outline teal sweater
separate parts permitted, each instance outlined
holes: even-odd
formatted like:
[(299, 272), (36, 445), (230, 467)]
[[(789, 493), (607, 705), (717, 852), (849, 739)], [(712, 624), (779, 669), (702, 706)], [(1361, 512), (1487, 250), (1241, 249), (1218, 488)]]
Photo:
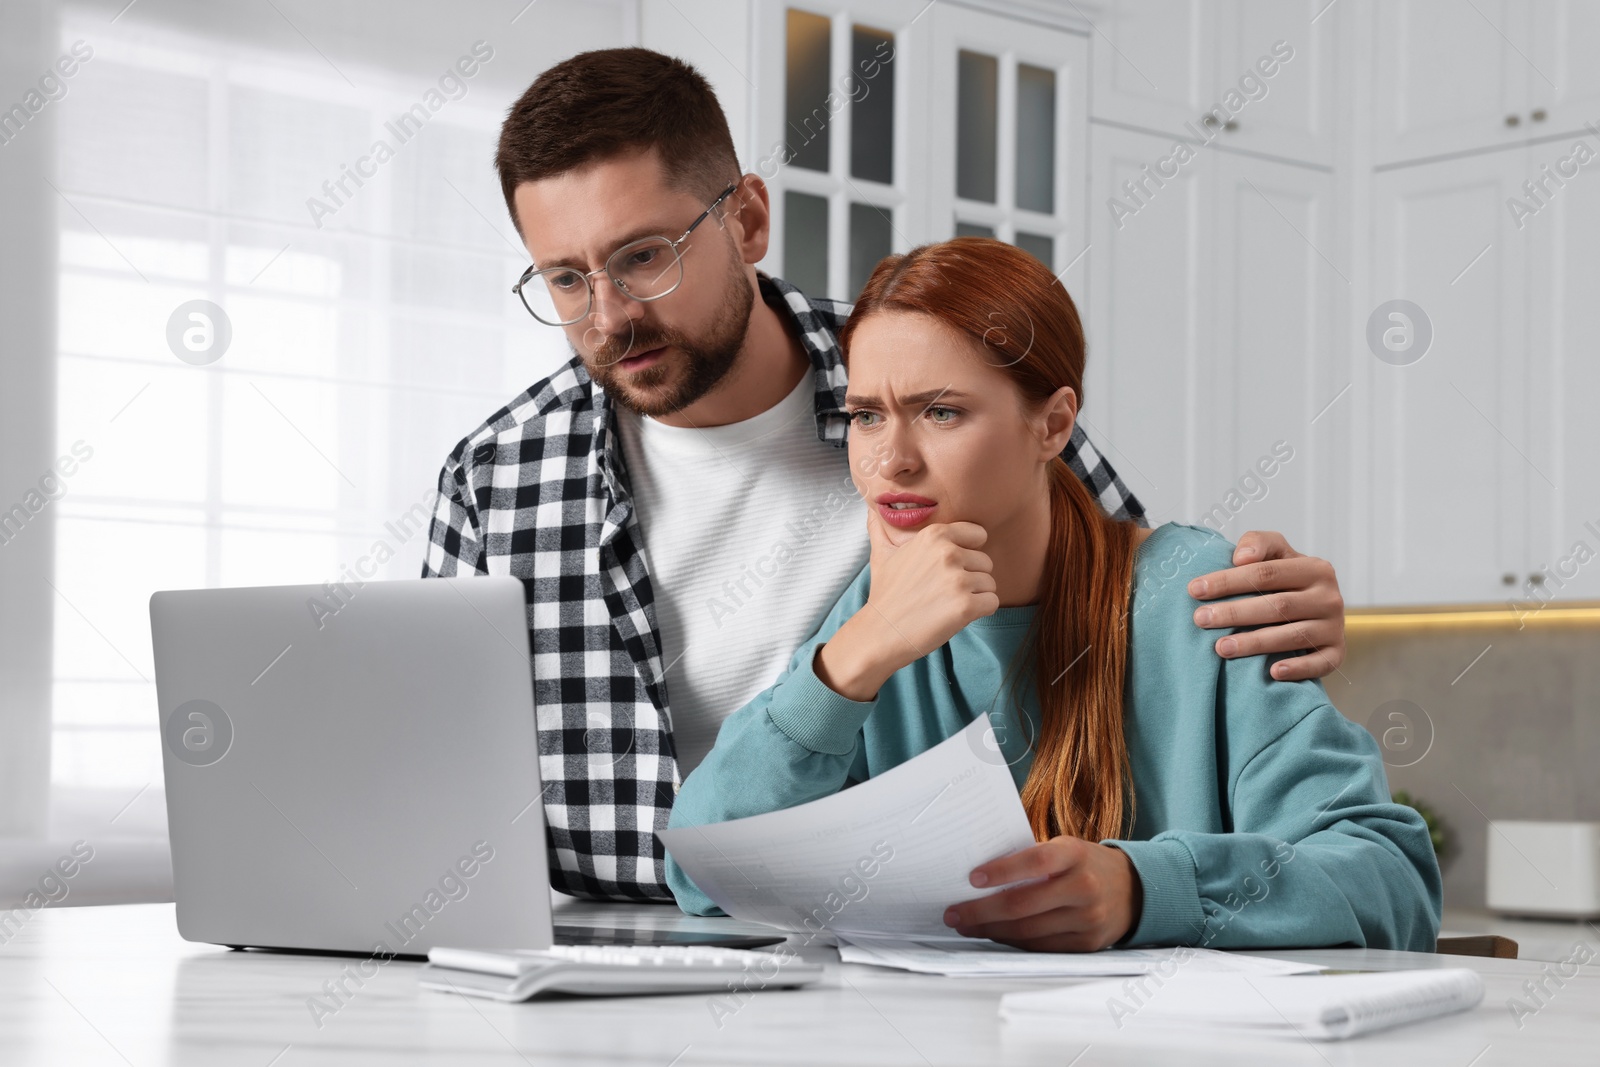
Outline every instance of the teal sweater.
[[(1441, 916), (1441, 879), (1426, 825), (1415, 810), (1392, 802), (1379, 750), (1372, 736), (1333, 707), (1319, 681), (1287, 682), (1270, 678), (1271, 656), (1223, 660), (1212, 649), (1218, 634), (1195, 626), (1188, 579), (1231, 565), (1232, 544), (1205, 528), (1167, 523), (1139, 547), (1135, 563), (1125, 695), (1125, 721), (1137, 816), (1129, 838), (1103, 842), (1127, 853), (1143, 885), (1143, 913), (1122, 945), (1199, 945), (1222, 948), (1357, 946), (1433, 951)], [(971, 623), (938, 650), (894, 673), (871, 702), (855, 702), (832, 691), (813, 672), (814, 652), (867, 601), (871, 567), (864, 567), (773, 685), (725, 720), (712, 751), (683, 784), (669, 819), (672, 827), (709, 824), (779, 810), (826, 796), (911, 759), (992, 709), (998, 742), (1020, 787), (1027, 775), (1040, 717), (1030, 677), (1001, 691), (1002, 676), (1020, 650), (1035, 608), (1007, 607)], [(682, 909), (693, 914), (721, 913), (669, 857), (667, 879)]]

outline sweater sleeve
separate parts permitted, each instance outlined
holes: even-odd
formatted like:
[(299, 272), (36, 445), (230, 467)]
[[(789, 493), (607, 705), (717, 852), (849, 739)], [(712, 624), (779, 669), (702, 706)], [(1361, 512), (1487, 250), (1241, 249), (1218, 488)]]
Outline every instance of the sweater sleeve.
[[(707, 825), (789, 808), (839, 791), (846, 785), (860, 748), (862, 727), (877, 701), (857, 702), (838, 694), (817, 677), (814, 667), (815, 652), (866, 602), (868, 570), (865, 566), (807, 641), (795, 653), (777, 681), (725, 720), (709, 755), (687, 776), (676, 798), (668, 824), (673, 828)], [(666, 861), (667, 882), (682, 910), (691, 914), (713, 915), (722, 913), (668, 854)]]
[(1307, 689), (1274, 681), (1267, 673), (1270, 656), (1230, 662), (1219, 679), (1218, 704), (1222, 718), (1276, 716), (1293, 724), (1255, 752), (1240, 754), (1245, 761), (1230, 786), (1228, 805), (1233, 833), (1166, 831), (1144, 841), (1107, 841), (1127, 853), (1143, 883), (1144, 905), (1139, 923), (1124, 944), (1184, 944), (1223, 948), (1303, 947), (1345, 945), (1433, 951), (1441, 920), (1442, 882), (1426, 824), (1414, 809), (1392, 802), (1379, 750), (1372, 736), (1323, 700), (1309, 711), (1278, 706)]

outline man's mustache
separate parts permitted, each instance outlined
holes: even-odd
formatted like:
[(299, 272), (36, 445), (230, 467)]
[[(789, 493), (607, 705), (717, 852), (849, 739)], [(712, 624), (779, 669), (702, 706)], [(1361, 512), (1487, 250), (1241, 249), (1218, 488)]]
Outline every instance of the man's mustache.
[(591, 355), (598, 365), (611, 365), (626, 357), (677, 342), (669, 331), (635, 329), (624, 333), (610, 336), (591, 344)]

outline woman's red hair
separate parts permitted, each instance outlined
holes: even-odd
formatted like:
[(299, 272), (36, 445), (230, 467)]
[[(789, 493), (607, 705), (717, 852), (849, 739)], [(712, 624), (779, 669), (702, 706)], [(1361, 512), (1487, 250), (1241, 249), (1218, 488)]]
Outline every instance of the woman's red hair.
[[(1087, 488), (1058, 455), (1049, 466), (1051, 537), (1037, 607), (1019, 664), (1031, 666), (1042, 722), (1021, 799), (1037, 839), (1066, 834), (1094, 841), (1125, 836), (1133, 822), (1133, 792), (1123, 725), (1123, 695), (1128, 643), (1128, 609), (1136, 544), (1136, 525), (1108, 518)], [(885, 258), (873, 271), (839, 337), (847, 356), (852, 333), (867, 316), (889, 309), (927, 314), (973, 339), (974, 355), (1009, 374), (1027, 404), (1036, 407), (1064, 386), (1072, 387), (1082, 406), (1085, 341), (1075, 304), (1057, 278), (1038, 260), (1014, 246), (988, 238), (962, 237)]]

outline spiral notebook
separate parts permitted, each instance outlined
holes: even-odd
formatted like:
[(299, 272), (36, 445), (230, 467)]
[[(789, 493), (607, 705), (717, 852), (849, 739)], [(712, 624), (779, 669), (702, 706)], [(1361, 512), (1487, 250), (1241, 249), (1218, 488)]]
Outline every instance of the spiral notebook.
[(1473, 1008), (1482, 1000), (1484, 989), (1480, 975), (1461, 967), (1411, 971), (1283, 976), (1181, 973), (1160, 981), (1155, 974), (1136, 980), (1101, 981), (1054, 989), (1009, 993), (1001, 998), (1000, 1013), (1007, 1021), (1086, 1024), (1102, 1023), (1116, 1030), (1198, 1029), (1317, 1039), (1341, 1039)]

